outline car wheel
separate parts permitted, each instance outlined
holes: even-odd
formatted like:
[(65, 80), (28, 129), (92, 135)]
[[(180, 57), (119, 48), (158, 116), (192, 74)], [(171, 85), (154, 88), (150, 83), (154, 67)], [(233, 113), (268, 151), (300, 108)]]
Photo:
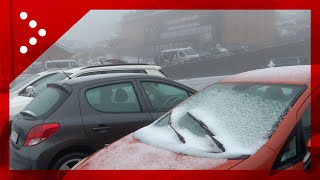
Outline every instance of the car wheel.
[(63, 156), (58, 159), (53, 166), (52, 169), (59, 170), (69, 170), (76, 164), (83, 159), (89, 155), (82, 153), (71, 153)]

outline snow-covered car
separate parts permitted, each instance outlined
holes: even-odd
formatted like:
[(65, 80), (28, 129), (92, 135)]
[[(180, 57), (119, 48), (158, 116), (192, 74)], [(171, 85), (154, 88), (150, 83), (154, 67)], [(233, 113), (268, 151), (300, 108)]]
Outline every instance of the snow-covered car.
[[(129, 135), (102, 149), (81, 162), (74, 166), (75, 170), (130, 169), (177, 170), (185, 169), (194, 170), (265, 170), (266, 174), (275, 176), (282, 172), (272, 170), (306, 170), (310, 168), (310, 142), (315, 137), (319, 137), (319, 130), (315, 128), (311, 129), (311, 106), (319, 107), (319, 86), (311, 86), (310, 77), (310, 66), (293, 66), (289, 67), (270, 68), (246, 72), (232, 76), (216, 83), (192, 96), (161, 117), (153, 123)], [(312, 165), (317, 171), (317, 161), (312, 161)], [(319, 146), (315, 145), (316, 150), (311, 152), (319, 152)], [(215, 173), (220, 176), (228, 173)]]
[[(63, 71), (54, 71), (55, 73), (50, 76), (46, 78), (38, 79), (38, 81), (34, 80), (32, 81), (36, 83), (27, 83), (19, 89), (23, 89), (23, 93), (17, 94), (21, 96), (15, 97), (10, 97), (10, 119), (14, 118), (14, 116), (20, 112), (32, 101), (34, 97), (42, 92), (46, 89), (47, 84), (56, 82), (64, 79), (80, 77), (94, 75), (114, 73), (137, 73), (148, 74), (162, 77), (166, 77), (162, 71), (161, 72), (161, 67), (152, 65), (144, 64), (124, 64), (122, 65), (108, 65), (94, 66), (75, 68)], [(47, 74), (50, 72), (45, 72), (41, 74)], [(28, 78), (24, 81), (28, 82)], [(19, 92), (21, 91), (14, 91)]]

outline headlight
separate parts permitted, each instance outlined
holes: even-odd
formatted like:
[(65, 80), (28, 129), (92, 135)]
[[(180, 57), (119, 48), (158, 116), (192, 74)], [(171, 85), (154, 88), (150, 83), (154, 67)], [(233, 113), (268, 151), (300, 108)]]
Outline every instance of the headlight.
[(87, 157), (83, 159), (73, 166), (71, 169), (72, 170), (76, 169), (81, 163), (85, 161), (88, 157)]

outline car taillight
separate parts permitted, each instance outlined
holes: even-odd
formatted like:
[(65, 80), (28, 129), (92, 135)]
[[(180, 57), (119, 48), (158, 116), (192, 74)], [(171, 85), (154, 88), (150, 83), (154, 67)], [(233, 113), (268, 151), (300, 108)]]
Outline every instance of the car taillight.
[(27, 136), (25, 141), (24, 146), (33, 146), (39, 144), (47, 139), (51, 136), (59, 129), (60, 125), (61, 124), (55, 123), (51, 124), (44, 124), (33, 127), (29, 132)]

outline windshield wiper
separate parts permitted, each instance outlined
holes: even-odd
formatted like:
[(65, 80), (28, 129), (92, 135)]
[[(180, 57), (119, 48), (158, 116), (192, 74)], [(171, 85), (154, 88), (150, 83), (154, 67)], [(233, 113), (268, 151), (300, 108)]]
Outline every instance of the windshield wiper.
[(205, 131), (214, 142), (222, 151), (223, 152), (225, 152), (225, 148), (224, 147), (218, 140), (214, 138), (215, 135), (208, 129), (207, 125), (200, 120), (193, 116), (191, 113), (187, 112), (188, 116), (200, 125), (201, 128), (205, 130)]
[(180, 134), (175, 130), (171, 124), (171, 112), (169, 115), (168, 125), (170, 126), (177, 136), (182, 143), (185, 143), (185, 141), (182, 135)]
[(21, 111), (20, 114), (24, 116), (29, 116), (35, 118), (36, 118), (35, 112), (34, 114), (32, 111), (26, 111), (28, 110), (24, 111)]

